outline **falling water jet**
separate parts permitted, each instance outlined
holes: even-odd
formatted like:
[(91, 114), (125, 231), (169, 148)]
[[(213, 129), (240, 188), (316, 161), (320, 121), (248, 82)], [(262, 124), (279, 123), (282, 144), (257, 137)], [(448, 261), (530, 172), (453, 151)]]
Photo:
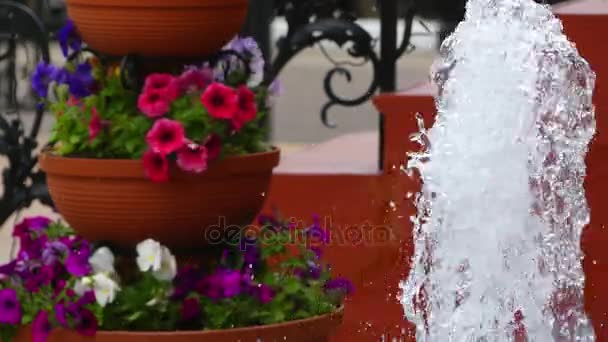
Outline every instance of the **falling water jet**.
[(589, 221), (589, 211), (584, 194), (585, 158), (589, 143), (595, 132), (594, 108), (591, 101), (596, 77), (589, 66), (563, 34), (561, 24), (548, 8), (528, 0), (469, 0), (465, 20), (442, 46), (441, 57), (434, 67), (433, 77), (438, 86), (436, 123), (431, 130), (422, 130), (412, 138), (423, 145), (423, 152), (411, 154), (408, 168), (418, 170), (423, 180), (422, 190), (416, 197), (418, 213), (414, 219), (415, 252), (410, 277), (403, 284), (403, 303), (408, 319), (417, 324), (418, 341), (443, 342), (511, 341), (524, 331), (528, 341), (595, 341), (593, 330), (583, 308), (584, 275), (581, 264), (580, 236), (583, 228)]

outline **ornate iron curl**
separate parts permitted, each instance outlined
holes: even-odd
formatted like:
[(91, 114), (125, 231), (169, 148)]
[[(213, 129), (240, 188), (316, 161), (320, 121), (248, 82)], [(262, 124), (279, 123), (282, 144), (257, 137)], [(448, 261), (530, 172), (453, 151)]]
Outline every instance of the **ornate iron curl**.
[[(344, 7), (345, 2), (337, 0), (315, 0), (309, 1), (283, 0), (278, 2), (277, 14), (285, 16), (288, 24), (288, 33), (277, 42), (278, 53), (264, 83), (269, 85), (280, 73), (290, 60), (303, 50), (322, 42), (329, 41), (343, 47), (348, 43), (353, 44), (346, 51), (351, 58), (363, 59), (364, 63), (357, 64), (334, 61), (326, 55), (334, 65), (327, 73), (323, 82), (324, 89), (329, 101), (321, 108), (321, 120), (325, 126), (332, 128), (338, 126), (329, 120), (329, 110), (336, 105), (351, 107), (360, 105), (368, 101), (379, 90), (383, 63), (395, 64), (399, 57), (410, 50), (415, 8), (414, 3), (409, 3), (404, 17), (405, 22), (402, 42), (387, 60), (385, 55), (381, 59), (374, 49), (376, 40), (355, 21), (357, 17)], [(348, 83), (352, 82), (353, 75), (346, 65), (355, 66), (361, 66), (369, 62), (373, 70), (373, 78), (363, 94), (357, 97), (346, 98), (338, 95), (333, 86), (333, 82), (337, 76), (344, 77)], [(381, 0), (378, 5), (383, 5)]]
[(0, 199), (0, 224), (4, 223), (13, 213), (28, 206), (37, 199), (46, 205), (52, 206), (52, 200), (47, 192), (45, 174), (36, 169), (37, 159), (35, 152), (38, 145), (36, 140), (42, 121), (44, 109), (41, 105), (37, 106), (32, 127), (28, 135), (26, 132), (20, 116), (16, 93), (17, 78), (16, 73), (16, 53), (18, 40), (32, 41), (41, 52), (43, 61), (48, 63), (50, 59), (48, 44), (48, 35), (42, 23), (29, 8), (21, 4), (9, 1), (0, 1), (0, 21), (3, 25), (0, 29), (0, 39), (8, 41), (9, 49), (0, 59), (9, 62), (10, 101), (15, 107), (16, 117), (10, 119), (4, 115), (0, 115), (0, 154), (8, 159), (8, 167), (2, 171), (2, 179), (4, 186), (4, 190)]

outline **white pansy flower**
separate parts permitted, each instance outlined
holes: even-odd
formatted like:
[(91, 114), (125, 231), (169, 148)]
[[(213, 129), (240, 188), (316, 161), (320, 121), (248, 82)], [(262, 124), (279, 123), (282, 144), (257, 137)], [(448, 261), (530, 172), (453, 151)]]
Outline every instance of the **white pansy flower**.
[(100, 306), (105, 307), (108, 303), (112, 303), (114, 300), (118, 291), (120, 291), (120, 288), (116, 282), (105, 274), (100, 272), (92, 277), (93, 283), (93, 288), (97, 302)]
[(89, 260), (89, 262), (93, 269), (94, 273), (106, 273), (111, 274), (115, 273), (114, 265), (115, 259), (113, 254), (110, 249), (106, 247), (103, 247), (96, 250)]
[(76, 282), (74, 287), (74, 291), (78, 296), (82, 296), (87, 292), (92, 290), (93, 281), (91, 277), (83, 277)]
[(170, 251), (167, 247), (162, 246), (161, 251), (161, 265), (159, 269), (154, 271), (153, 274), (158, 280), (165, 281), (172, 281), (177, 274), (177, 265), (175, 256), (172, 255)]
[(160, 243), (151, 239), (148, 239), (138, 244), (136, 248), (138, 255), (136, 260), (139, 268), (142, 272), (146, 272), (151, 270), (155, 272), (161, 270), (162, 247)]

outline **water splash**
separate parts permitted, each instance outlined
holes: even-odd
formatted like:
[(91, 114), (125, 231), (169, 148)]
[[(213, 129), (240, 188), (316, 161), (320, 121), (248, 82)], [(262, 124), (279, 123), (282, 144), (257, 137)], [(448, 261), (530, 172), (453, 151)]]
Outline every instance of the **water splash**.
[(527, 0), (469, 0), (465, 20), (442, 46), (442, 56), (435, 65), (433, 75), (439, 89), (437, 101), (438, 113), (434, 127), (427, 131), (423, 128), (412, 138), (424, 146), (424, 151), (411, 155), (408, 167), (419, 171), (424, 183), (422, 191), (415, 197), (419, 213), (414, 217), (415, 253), (410, 277), (403, 285), (403, 304), (408, 318), (418, 325), (417, 340), (435, 342), (464, 341), (479, 342), (524, 340), (541, 342), (556, 341), (595, 341), (593, 330), (583, 308), (584, 275), (581, 267), (580, 235), (590, 218), (582, 182), (586, 171), (584, 160), (589, 143), (595, 132), (594, 108), (591, 101), (595, 80), (594, 73), (563, 34), (560, 21), (553, 16), (549, 8)]

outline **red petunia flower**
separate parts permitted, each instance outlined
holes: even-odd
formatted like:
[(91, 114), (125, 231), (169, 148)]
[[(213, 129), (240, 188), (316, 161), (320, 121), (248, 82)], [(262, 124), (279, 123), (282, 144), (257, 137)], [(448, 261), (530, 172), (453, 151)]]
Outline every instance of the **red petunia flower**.
[(181, 91), (183, 93), (197, 92), (202, 90), (206, 87), (213, 82), (213, 70), (209, 69), (200, 69), (192, 68), (185, 71), (178, 79), (178, 84)]
[(102, 129), (106, 128), (110, 126), (111, 122), (107, 120), (102, 120), (95, 106), (92, 110), (91, 118), (88, 129), (89, 131), (89, 142), (91, 142), (98, 136)]
[(238, 110), (238, 96), (234, 89), (220, 83), (213, 83), (205, 90), (201, 96), (201, 101), (211, 116), (215, 118), (232, 120)]
[(155, 182), (167, 182), (169, 179), (168, 162), (165, 156), (150, 150), (145, 152), (142, 158), (146, 177)]
[(99, 134), (100, 133), (103, 126), (102, 121), (95, 107), (92, 110), (92, 114), (88, 129), (89, 133), (89, 142), (92, 142)]
[(163, 92), (158, 90), (148, 90), (140, 95), (138, 99), (138, 107), (140, 111), (144, 113), (147, 117), (151, 118), (155, 118), (160, 117), (168, 113), (170, 109), (170, 103), (169, 99), (165, 96)]
[(199, 173), (204, 172), (207, 168), (207, 163), (208, 157), (206, 148), (197, 144), (189, 142), (182, 147), (177, 153), (177, 164), (182, 170), (190, 172)]
[(183, 126), (180, 122), (164, 118), (156, 121), (146, 136), (146, 140), (151, 149), (155, 152), (160, 154), (167, 155), (180, 149), (184, 145), (185, 139), (185, 130)]
[(142, 93), (147, 93), (151, 91), (157, 91), (159, 92), (170, 101), (174, 100), (180, 95), (179, 92), (180, 91), (178, 81), (175, 77), (170, 74), (155, 73), (151, 74), (146, 78), (143, 89)]
[(238, 88), (237, 94), (238, 100), (238, 110), (236, 114), (232, 119), (232, 123), (234, 130), (238, 131), (247, 123), (255, 119), (257, 114), (257, 105), (255, 101), (255, 93), (247, 87), (243, 85)]
[(220, 137), (218, 135), (214, 134), (210, 134), (206, 139), (204, 143), (204, 147), (205, 147), (207, 151), (207, 155), (209, 160), (214, 160), (220, 156), (221, 150), (222, 141)]

